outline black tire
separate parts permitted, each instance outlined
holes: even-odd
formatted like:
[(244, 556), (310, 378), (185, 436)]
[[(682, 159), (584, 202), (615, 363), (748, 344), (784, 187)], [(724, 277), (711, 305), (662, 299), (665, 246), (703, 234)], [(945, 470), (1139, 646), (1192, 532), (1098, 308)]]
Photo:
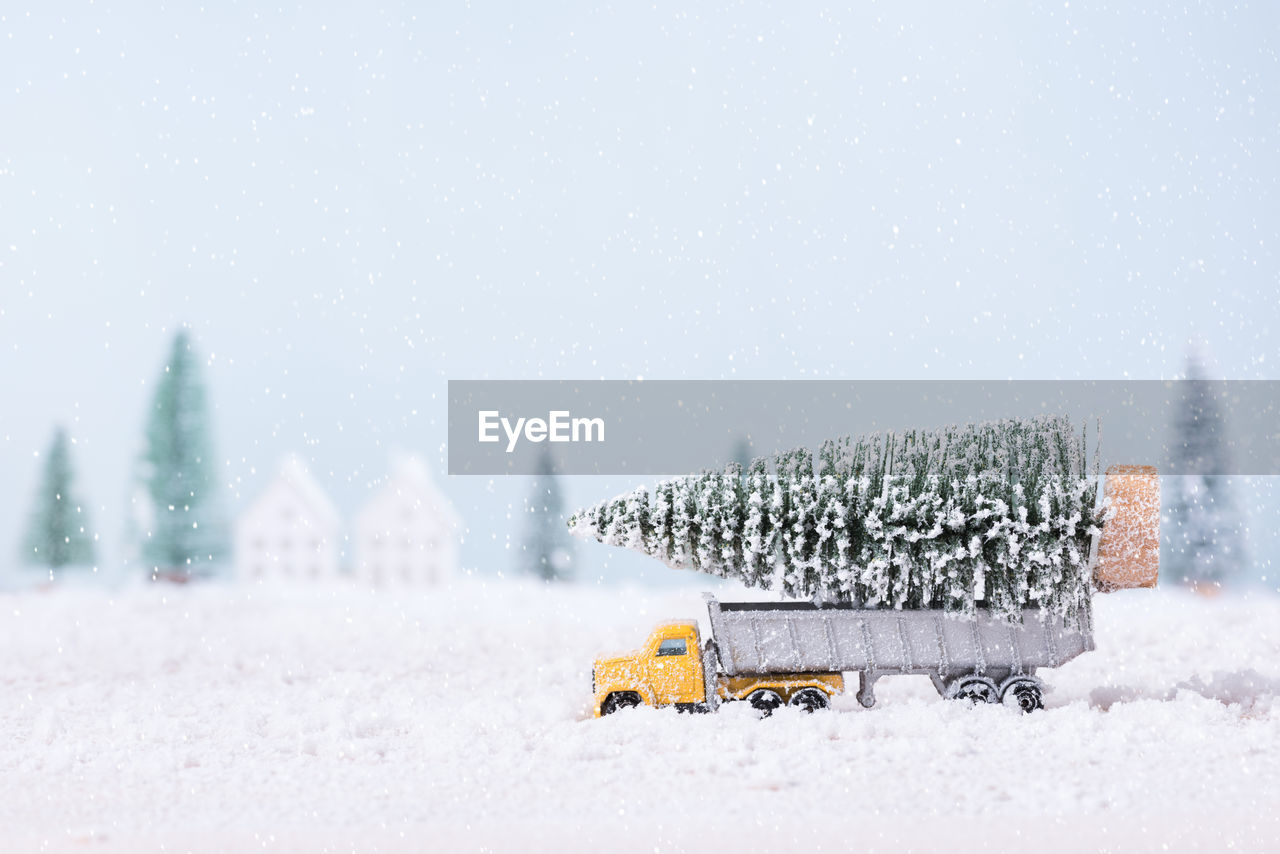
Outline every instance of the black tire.
[(784, 705), (782, 698), (777, 692), (769, 689), (758, 689), (746, 697), (748, 703), (759, 712), (761, 717), (768, 717), (776, 710)]
[(1001, 697), (1001, 702), (1006, 705), (1018, 707), (1025, 715), (1044, 708), (1041, 688), (1036, 682), (1029, 680), (1018, 680), (1006, 686)]
[(818, 688), (808, 687), (798, 691), (792, 696), (789, 705), (809, 713), (829, 708), (828, 696)]
[(626, 708), (638, 707), (641, 703), (639, 696), (633, 693), (627, 692), (621, 692), (608, 695), (601, 708), (602, 715), (609, 715)]
[(994, 703), (998, 701), (998, 692), (993, 682), (985, 677), (971, 676), (956, 680), (948, 690), (948, 699), (967, 701), (974, 704), (983, 703)]

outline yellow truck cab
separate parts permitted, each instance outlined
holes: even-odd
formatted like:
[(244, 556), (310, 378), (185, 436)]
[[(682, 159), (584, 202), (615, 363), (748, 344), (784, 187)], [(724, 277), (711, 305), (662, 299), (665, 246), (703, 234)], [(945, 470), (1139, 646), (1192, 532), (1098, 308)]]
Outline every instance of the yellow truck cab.
[(597, 717), (638, 705), (669, 706), (688, 711), (710, 711), (723, 701), (746, 700), (765, 715), (783, 705), (792, 705), (810, 711), (827, 707), (830, 697), (843, 691), (844, 683), (841, 673), (784, 673), (724, 675), (718, 672), (718, 656), (713, 644), (702, 647), (697, 622), (693, 620), (675, 620), (659, 624), (639, 649), (625, 655), (596, 659), (593, 669), (593, 714)]

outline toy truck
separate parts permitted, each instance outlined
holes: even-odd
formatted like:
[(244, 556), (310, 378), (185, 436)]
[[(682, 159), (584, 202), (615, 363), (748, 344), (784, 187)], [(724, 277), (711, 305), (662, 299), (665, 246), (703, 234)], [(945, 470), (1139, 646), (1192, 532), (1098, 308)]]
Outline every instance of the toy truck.
[[(721, 603), (707, 594), (709, 623), (714, 637), (701, 644), (697, 621), (683, 620), (661, 623), (636, 653), (597, 660), (592, 671), (594, 713), (597, 717), (642, 704), (711, 712), (722, 702), (744, 700), (765, 715), (786, 704), (811, 711), (828, 707), (831, 697), (844, 691), (844, 672), (859, 674), (858, 700), (865, 708), (875, 705), (874, 685), (883, 675), (926, 674), (941, 696), (951, 699), (1014, 705), (1026, 713), (1042, 708), (1043, 685), (1036, 673), (1038, 668), (1058, 666), (1095, 647), (1089, 604), (1073, 625), (1033, 609), (1023, 611), (1021, 622), (1011, 623), (981, 611), (973, 618), (956, 618), (935, 610), (900, 610), (794, 602), (772, 603)], [(1094, 588), (1102, 592), (1155, 586), (1158, 577), (1159, 483), (1155, 468), (1144, 466), (1111, 466), (1104, 488), (1115, 513), (1094, 539), (1090, 556)]]
[(1035, 611), (1026, 612), (1021, 623), (1011, 624), (984, 614), (974, 619), (952, 619), (937, 611), (882, 610), (803, 603), (722, 603), (706, 594), (712, 637), (701, 645), (697, 621), (683, 620), (660, 623), (639, 650), (622, 657), (599, 659), (592, 670), (595, 716), (642, 704), (709, 712), (725, 701), (744, 700), (765, 715), (786, 704), (811, 712), (828, 707), (831, 697), (844, 691), (844, 672), (859, 673), (858, 701), (867, 708), (875, 704), (874, 687), (879, 677), (896, 674), (926, 674), (943, 698), (1013, 705), (1028, 713), (1042, 707), (1042, 684), (1035, 672), (1040, 667), (1056, 667), (1093, 648), (1090, 614), (1083, 614), (1079, 628), (1068, 628), (1060, 620), (1044, 619)]

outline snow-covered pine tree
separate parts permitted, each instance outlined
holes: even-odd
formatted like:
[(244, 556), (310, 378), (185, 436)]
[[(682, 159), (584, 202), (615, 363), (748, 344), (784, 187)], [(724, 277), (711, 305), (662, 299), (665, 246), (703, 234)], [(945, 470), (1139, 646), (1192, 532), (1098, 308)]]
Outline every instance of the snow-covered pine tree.
[(720, 500), (722, 511), (720, 529), (719, 558), (722, 566), (728, 567), (735, 576), (742, 571), (743, 561), (742, 540), (745, 523), (746, 499), (743, 470), (740, 462), (734, 460), (728, 464), (720, 478), (720, 487), (722, 494)]
[(1233, 478), (1224, 474), (1230, 467), (1225, 415), (1214, 395), (1214, 385), (1207, 379), (1203, 360), (1193, 351), (1187, 358), (1186, 380), (1181, 386), (1182, 394), (1174, 415), (1173, 432), (1173, 455), (1177, 471), (1195, 473), (1163, 478), (1168, 525), (1164, 525), (1168, 576), (1203, 592), (1211, 592), (1240, 575), (1245, 565), (1245, 527), (1237, 509)]
[(818, 594), (821, 578), (816, 566), (815, 558), (817, 549), (816, 496), (811, 453), (806, 449), (800, 448), (783, 454), (779, 461), (779, 478), (783, 494), (782, 541), (783, 555), (783, 594), (792, 597), (808, 597)]
[[(614, 522), (618, 538), (617, 545), (643, 551), (651, 533), (651, 523), (649, 517), (649, 498), (645, 489), (639, 487), (629, 495), (623, 506), (623, 511)], [(563, 526), (560, 531), (565, 532)]]
[(45, 460), (42, 475), (35, 498), (23, 549), (23, 560), (27, 565), (47, 569), (52, 580), (58, 570), (93, 566), (95, 562), (94, 537), (90, 534), (87, 513), (74, 491), (74, 477), (67, 433), (59, 426), (55, 431)]
[(670, 482), (660, 482), (655, 488), (650, 504), (649, 513), (650, 524), (649, 541), (644, 552), (657, 558), (666, 564), (671, 565), (674, 551), (673, 540), (673, 497), (674, 485)]
[(725, 492), (720, 474), (705, 471), (698, 479), (696, 488), (698, 529), (696, 548), (696, 565), (700, 571), (722, 577), (726, 571), (721, 552), (721, 541), (725, 528)]
[[(573, 545), (564, 527), (564, 512), (558, 477), (555, 475), (550, 455), (545, 453), (539, 458), (537, 471), (532, 480), (530, 494), (526, 507), (525, 535), (520, 557), (520, 570), (548, 582), (568, 580), (572, 575)], [(635, 547), (629, 542), (619, 544)]]
[(750, 463), (745, 485), (745, 503), (741, 541), (742, 555), (741, 571), (747, 585), (757, 587), (765, 587), (774, 570), (774, 546), (776, 535), (774, 500), (776, 495), (780, 504), (780, 495), (776, 479), (770, 476), (767, 459), (757, 458)]
[[(675, 568), (687, 568), (696, 569), (696, 545), (699, 533), (697, 520), (696, 497), (697, 482), (695, 476), (674, 479), (668, 493), (671, 504), (671, 545), (669, 565)], [(571, 531), (573, 528), (573, 518), (570, 522)]]
[[(1088, 550), (1095, 527), (1093, 513), (1096, 482), (1086, 471), (1083, 434), (1077, 435), (1066, 418), (1053, 416), (835, 439), (820, 448), (817, 477), (809, 450), (798, 449), (753, 462), (744, 481), (736, 471), (692, 475), (660, 483), (650, 499), (648, 519), (637, 523), (626, 511), (637, 500), (634, 494), (603, 502), (570, 518), (573, 532), (611, 544), (626, 544), (678, 568), (691, 568), (739, 579), (751, 586), (780, 589), (789, 597), (897, 608), (935, 607), (971, 615), (980, 606), (1013, 621), (1030, 606), (1075, 622), (1089, 602)], [(654, 519), (671, 518), (669, 538), (655, 535)], [(735, 542), (740, 550), (711, 548), (713, 543)]]
[[(849, 542), (845, 532), (844, 517), (844, 499), (836, 474), (836, 449), (834, 441), (828, 440), (820, 448), (815, 497), (816, 543), (815, 558), (822, 588), (819, 594), (821, 598), (832, 598), (832, 594), (827, 587), (838, 587), (847, 581), (848, 553)], [(821, 571), (828, 567), (832, 572), (831, 576)]]
[(230, 549), (225, 518), (222, 513), (219, 488), (212, 472), (213, 457), (206, 397), (199, 367), (188, 332), (180, 329), (174, 338), (171, 351), (154, 393), (146, 431), (146, 448), (139, 468), (145, 499), (150, 505), (142, 515), (150, 522), (149, 530), (138, 532), (143, 538), (141, 553), (153, 578), (181, 579), (213, 571), (229, 554)]

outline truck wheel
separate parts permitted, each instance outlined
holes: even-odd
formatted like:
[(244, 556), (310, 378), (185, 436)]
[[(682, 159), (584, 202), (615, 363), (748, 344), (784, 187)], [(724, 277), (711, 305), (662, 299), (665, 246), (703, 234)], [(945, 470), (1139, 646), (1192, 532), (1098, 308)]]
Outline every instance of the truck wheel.
[(640, 705), (640, 699), (636, 694), (627, 692), (615, 693), (608, 696), (602, 705), (602, 715), (610, 715), (622, 709), (635, 707)]
[(828, 698), (824, 692), (816, 688), (808, 687), (797, 691), (792, 697), (790, 705), (809, 713), (819, 710), (828, 708)]
[(1042, 698), (1042, 690), (1037, 680), (1028, 678), (1018, 678), (1009, 682), (1004, 686), (1001, 696), (1001, 701), (1004, 705), (1017, 707), (1024, 713), (1030, 713), (1044, 708)]
[(767, 717), (784, 704), (780, 695), (771, 689), (758, 689), (750, 694), (747, 698), (748, 703), (759, 712), (761, 717)]
[(985, 677), (975, 675), (960, 678), (952, 682), (948, 689), (947, 695), (949, 699), (970, 701), (972, 703), (994, 703), (998, 701), (999, 693), (993, 681)]

